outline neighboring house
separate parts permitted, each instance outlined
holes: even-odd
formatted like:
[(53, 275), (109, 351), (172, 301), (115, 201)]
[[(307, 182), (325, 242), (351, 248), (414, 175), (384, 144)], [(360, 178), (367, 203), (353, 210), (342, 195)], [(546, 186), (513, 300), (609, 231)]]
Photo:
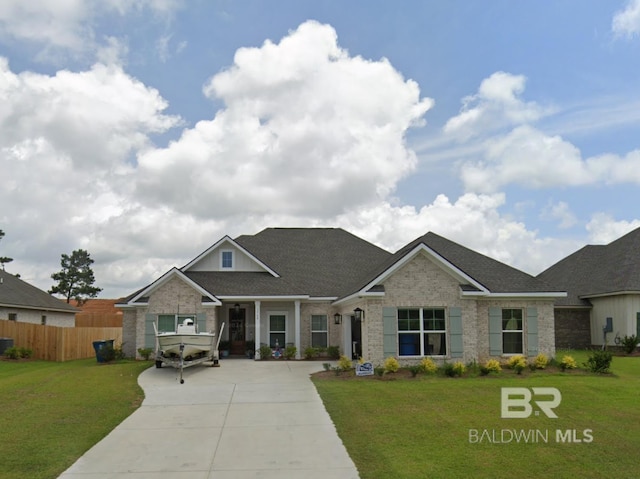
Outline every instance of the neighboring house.
[(5, 319), (29, 323), (68, 327), (75, 327), (75, 313), (80, 310), (25, 282), (4, 270), (0, 270), (0, 319)]
[(567, 291), (567, 297), (558, 299), (555, 306), (557, 347), (588, 347), (592, 345), (603, 345), (605, 341), (605, 327), (610, 317), (611, 329), (606, 332), (606, 342), (610, 345), (614, 344), (617, 338), (636, 334), (640, 337), (640, 227), (608, 245), (587, 245), (549, 268), (537, 277), (553, 286)]
[(70, 304), (76, 307), (80, 310), (76, 315), (76, 327), (122, 327), (123, 312), (114, 306), (120, 300), (112, 299), (92, 299), (84, 300), (81, 305), (74, 299), (70, 299)]
[(419, 238), (392, 254), (341, 229), (323, 228), (268, 228), (255, 235), (232, 238), (226, 236), (180, 269), (175, 267), (116, 306), (124, 309), (123, 328), (125, 353), (133, 355), (138, 348), (155, 346), (154, 326), (160, 330), (172, 330), (187, 317), (195, 317), (201, 329), (216, 331), (225, 323), (223, 339), (230, 341), (232, 353), (243, 353), (248, 340), (274, 348), (294, 345), (299, 358), (307, 347), (339, 346), (342, 353), (379, 363), (389, 356), (396, 356), (405, 364), (427, 356), (442, 360), (470, 361), (519, 354), (534, 356), (540, 352), (553, 356), (555, 349), (553, 305), (555, 300), (566, 295), (562, 290), (552, 290), (538, 279), (432, 233)]

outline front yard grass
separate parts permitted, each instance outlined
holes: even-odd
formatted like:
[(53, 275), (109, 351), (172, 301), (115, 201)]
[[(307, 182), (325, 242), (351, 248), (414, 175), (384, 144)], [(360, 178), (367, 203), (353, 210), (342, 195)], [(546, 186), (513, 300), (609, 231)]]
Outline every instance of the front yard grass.
[[(637, 454), (640, 449), (640, 357), (616, 357), (612, 361), (612, 375), (597, 375), (581, 372), (524, 371), (522, 376), (502, 373), (496, 376), (455, 378), (422, 375), (394, 380), (380, 380), (370, 377), (345, 380), (337, 376), (314, 377), (314, 383), (362, 479), (395, 478), (519, 478), (523, 477), (584, 478), (638, 478)], [(555, 409), (558, 419), (548, 418), (534, 406), (535, 413), (526, 419), (501, 419), (501, 387), (556, 387), (562, 394), (561, 404)], [(586, 359), (586, 352), (571, 352), (580, 366)], [(516, 441), (511, 434), (514, 430), (528, 435), (529, 440)], [(562, 431), (562, 439), (556, 436), (556, 430)], [(479, 440), (484, 431), (488, 431), (483, 440)], [(476, 438), (471, 431), (478, 431)]]
[(105, 436), (140, 405), (144, 396), (137, 382), (138, 375), (150, 366), (150, 362), (123, 361), (100, 365), (93, 359), (60, 363), (40, 361), (0, 361), (0, 479), (55, 479), (86, 451)]

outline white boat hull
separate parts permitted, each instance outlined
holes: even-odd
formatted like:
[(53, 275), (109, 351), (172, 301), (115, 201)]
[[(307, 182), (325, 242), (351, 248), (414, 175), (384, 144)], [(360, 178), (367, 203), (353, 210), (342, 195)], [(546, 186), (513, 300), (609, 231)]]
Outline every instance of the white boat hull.
[(181, 346), (183, 346), (182, 356), (185, 358), (201, 355), (211, 356), (214, 348), (214, 341), (215, 335), (211, 333), (183, 334), (173, 333), (159, 333), (157, 336), (159, 347), (162, 355), (166, 357), (173, 356), (179, 356)]

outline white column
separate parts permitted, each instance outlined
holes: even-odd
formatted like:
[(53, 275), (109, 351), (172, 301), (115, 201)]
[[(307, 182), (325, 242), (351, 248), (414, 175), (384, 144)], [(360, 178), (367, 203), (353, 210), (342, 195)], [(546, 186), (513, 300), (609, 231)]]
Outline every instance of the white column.
[(301, 359), (301, 348), (300, 337), (301, 339), (300, 330), (300, 301), (296, 299), (295, 304), (295, 339), (296, 355), (296, 359)]
[(260, 307), (261, 301), (254, 301), (255, 309), (255, 325), (254, 323), (255, 331), (254, 338), (256, 351), (255, 355), (255, 359), (258, 360), (260, 359), (260, 354), (259, 352), (261, 344), (260, 319)]

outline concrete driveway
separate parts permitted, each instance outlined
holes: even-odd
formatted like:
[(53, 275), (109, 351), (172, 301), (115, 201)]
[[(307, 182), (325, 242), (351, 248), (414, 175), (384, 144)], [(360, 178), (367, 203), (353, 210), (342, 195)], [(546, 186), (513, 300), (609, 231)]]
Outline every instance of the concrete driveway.
[(237, 359), (224, 359), (219, 368), (195, 366), (184, 371), (184, 384), (179, 384), (177, 370), (165, 367), (161, 369), (152, 368), (142, 373), (139, 382), (146, 396), (142, 406), (61, 475), (62, 479), (150, 478), (194, 479), (297, 478), (314, 479), (318, 478), (353, 479), (359, 477), (356, 467), (348, 455), (308, 375), (323, 368), (321, 363), (301, 361), (257, 361)]

